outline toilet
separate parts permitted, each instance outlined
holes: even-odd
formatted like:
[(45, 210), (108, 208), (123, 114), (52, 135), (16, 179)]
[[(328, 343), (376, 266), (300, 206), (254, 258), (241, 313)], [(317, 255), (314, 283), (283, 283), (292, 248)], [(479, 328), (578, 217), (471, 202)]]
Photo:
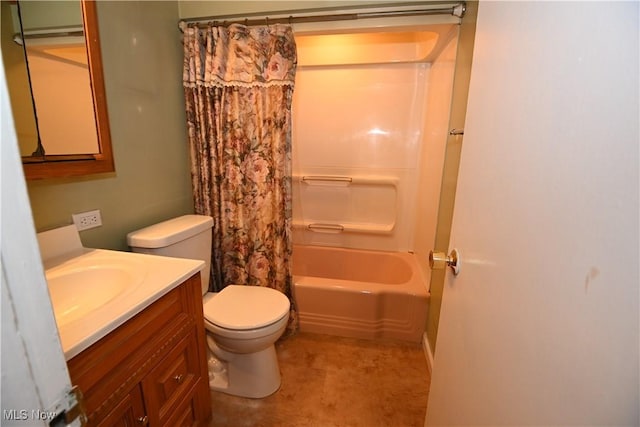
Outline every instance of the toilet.
[(184, 215), (127, 234), (128, 244), (134, 252), (165, 256), (203, 260), (205, 264), (201, 272), (204, 320), (205, 324), (210, 389), (241, 397), (258, 398), (265, 397), (280, 389), (281, 379), (274, 343), (283, 333), (288, 323), (290, 303), (285, 295), (274, 289), (254, 286), (230, 285), (217, 293), (208, 292), (210, 266), (212, 217), (199, 215)]

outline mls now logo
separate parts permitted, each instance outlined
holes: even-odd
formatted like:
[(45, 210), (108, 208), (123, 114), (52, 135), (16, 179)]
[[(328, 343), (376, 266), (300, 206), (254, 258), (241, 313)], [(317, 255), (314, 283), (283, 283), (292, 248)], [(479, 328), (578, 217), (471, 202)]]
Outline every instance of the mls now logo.
[(27, 410), (21, 410), (13, 409), (9, 410), (5, 409), (4, 411), (3, 409), (3, 419), (6, 420), (27, 420), (29, 414)]
[(52, 420), (56, 417), (56, 413), (52, 411), (33, 410), (29, 411), (24, 409), (20, 410), (16, 409), (4, 409), (3, 412), (3, 420), (12, 421), (37, 420)]

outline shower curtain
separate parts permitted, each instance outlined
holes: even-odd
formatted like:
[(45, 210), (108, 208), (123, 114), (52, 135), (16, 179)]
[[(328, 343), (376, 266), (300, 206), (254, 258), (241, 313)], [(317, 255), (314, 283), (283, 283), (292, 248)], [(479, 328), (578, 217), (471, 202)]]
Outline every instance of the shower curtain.
[[(292, 252), (291, 229), (291, 106), (296, 65), (296, 49), (291, 26), (275, 25), (249, 27), (237, 24), (227, 27), (210, 24), (205, 30), (192, 25), (183, 25), (184, 62), (183, 77), (194, 202), (196, 213), (214, 217), (211, 269), (211, 290), (218, 291), (230, 284), (265, 286), (282, 291), (293, 302), (291, 291), (291, 256)], [(292, 308), (290, 330), (297, 324), (295, 312)]]

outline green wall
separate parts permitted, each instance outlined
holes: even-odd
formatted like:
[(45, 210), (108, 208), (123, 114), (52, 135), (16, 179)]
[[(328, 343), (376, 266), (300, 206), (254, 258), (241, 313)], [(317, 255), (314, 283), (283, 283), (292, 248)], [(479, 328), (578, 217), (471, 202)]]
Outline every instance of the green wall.
[(178, 5), (176, 1), (101, 1), (97, 3), (107, 101), (116, 171), (113, 173), (81, 178), (51, 179), (27, 182), (36, 229), (41, 231), (72, 223), (71, 214), (96, 209), (101, 209), (103, 226), (95, 229), (79, 232), (84, 246), (122, 250), (127, 249), (126, 234), (131, 231), (174, 216), (193, 212), (182, 86), (182, 48), (177, 27)]
[(82, 27), (83, 23), (82, 16), (82, 8), (79, 0), (55, 0), (37, 1), (31, 0), (25, 2), (21, 0), (20, 5), (22, 27), (24, 30), (41, 29), (45, 29), (61, 27)]

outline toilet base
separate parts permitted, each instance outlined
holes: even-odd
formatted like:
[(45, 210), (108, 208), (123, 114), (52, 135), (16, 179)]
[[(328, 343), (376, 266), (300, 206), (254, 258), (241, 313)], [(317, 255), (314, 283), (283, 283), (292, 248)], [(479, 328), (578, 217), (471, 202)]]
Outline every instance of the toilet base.
[(229, 352), (221, 349), (208, 336), (209, 384), (211, 390), (219, 391), (231, 395), (250, 398), (263, 398), (276, 392), (282, 383), (275, 349), (274, 345), (255, 353), (241, 354)]

